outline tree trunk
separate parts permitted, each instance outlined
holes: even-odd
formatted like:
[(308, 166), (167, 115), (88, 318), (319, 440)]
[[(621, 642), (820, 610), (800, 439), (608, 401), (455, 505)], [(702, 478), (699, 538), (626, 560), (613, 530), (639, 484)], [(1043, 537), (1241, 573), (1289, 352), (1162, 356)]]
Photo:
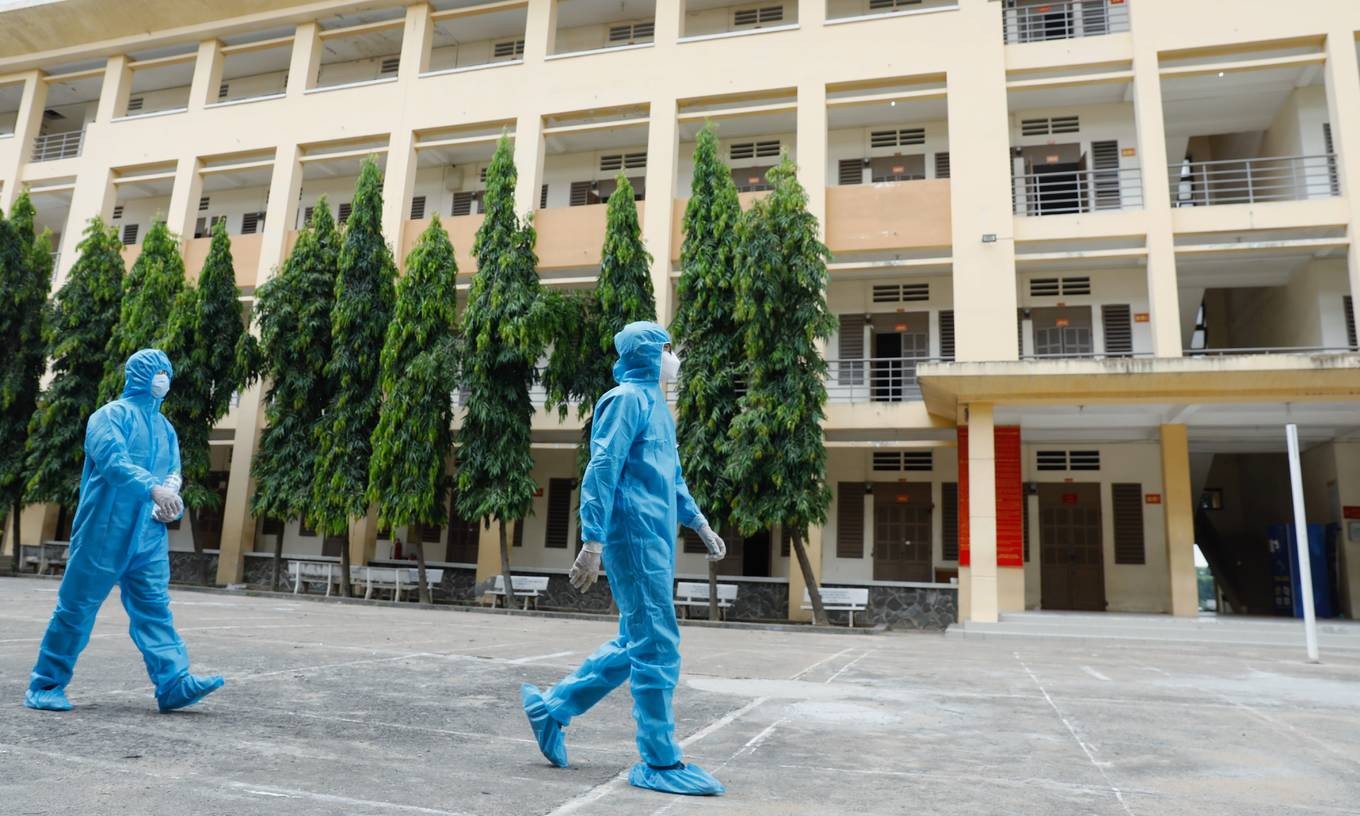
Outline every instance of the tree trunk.
[(801, 536), (794, 534), (791, 538), (791, 543), (797, 557), (813, 609), (814, 623), (818, 625), (827, 625), (828, 621), (823, 606), (819, 588), (809, 559), (802, 540)]
[(275, 538), (272, 562), (271, 590), (275, 592), (280, 591), (280, 578), (282, 558), (283, 540), (283, 534), (279, 533)]
[(501, 563), (503, 581), (505, 592), (504, 596), (507, 609), (511, 609), (514, 603), (513, 588), (509, 554), (509, 544), (507, 536), (507, 527), (505, 519), (498, 519)]
[(17, 575), (20, 571), (21, 563), (20, 522), (21, 506), (20, 501), (16, 500), (11, 507), (10, 512), (12, 527), (12, 572)]
[(352, 596), (350, 581), (350, 569), (351, 563), (348, 530), (342, 545), (341, 554), (341, 567), (339, 579), (339, 593), (341, 597), (348, 598)]
[(425, 555), (424, 557), (422, 535), (415, 535), (413, 544), (416, 554), (419, 588), (419, 600), (421, 604), (431, 604), (432, 600), (427, 581)]

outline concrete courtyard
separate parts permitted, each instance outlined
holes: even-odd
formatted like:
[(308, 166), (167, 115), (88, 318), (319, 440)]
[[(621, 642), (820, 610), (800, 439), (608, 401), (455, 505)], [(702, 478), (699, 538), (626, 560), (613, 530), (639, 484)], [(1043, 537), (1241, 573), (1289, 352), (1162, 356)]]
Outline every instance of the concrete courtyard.
[(21, 815), (350, 814), (700, 814), (1195, 814), (1201, 816), (1360, 813), (1360, 651), (1325, 653), (1323, 666), (1305, 665), (1294, 648), (959, 639), (917, 634), (852, 635), (684, 627), (684, 674), (676, 698), (679, 731), (689, 757), (722, 778), (730, 792), (717, 800), (676, 798), (630, 788), (623, 777), (636, 758), (628, 693), (623, 688), (567, 730), (572, 768), (555, 770), (540, 757), (517, 701), (520, 682), (551, 684), (613, 632), (611, 622), (473, 613), (176, 590), (174, 610), (197, 671), (225, 673), (228, 685), (195, 709), (159, 715), (115, 593), (105, 607), (69, 692), (77, 710), (63, 715), (24, 709), (23, 688), (58, 586), (51, 580), (0, 579), (0, 814)]

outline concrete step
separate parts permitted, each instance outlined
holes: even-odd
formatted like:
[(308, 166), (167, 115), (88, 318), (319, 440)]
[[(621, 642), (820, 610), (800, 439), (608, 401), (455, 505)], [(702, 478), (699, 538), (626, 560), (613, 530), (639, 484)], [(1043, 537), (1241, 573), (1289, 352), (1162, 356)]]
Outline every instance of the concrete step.
[[(1114, 641), (1135, 642), (1185, 643), (1302, 648), (1304, 643), (1303, 622), (1288, 619), (1209, 617), (1190, 619), (1146, 615), (1058, 613), (1007, 613), (996, 623), (968, 622), (948, 628), (947, 636), (953, 638), (996, 639), (1043, 638), (1098, 644)], [(1345, 621), (1318, 622), (1318, 637), (1321, 648), (1360, 650), (1360, 623)]]

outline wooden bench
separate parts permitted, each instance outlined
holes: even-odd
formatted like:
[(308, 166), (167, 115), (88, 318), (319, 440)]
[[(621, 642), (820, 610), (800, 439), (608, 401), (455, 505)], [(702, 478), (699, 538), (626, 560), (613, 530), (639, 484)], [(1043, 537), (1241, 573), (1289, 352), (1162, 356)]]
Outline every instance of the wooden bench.
[[(538, 597), (547, 590), (549, 582), (548, 576), (516, 575), (512, 574), (511, 578), (514, 597), (524, 597), (523, 608), (528, 610), (531, 598), (536, 608)], [(501, 596), (505, 595), (503, 574), (495, 576), (493, 585), (487, 594)]]
[(293, 594), (305, 593), (304, 584), (324, 582), (326, 586), (326, 598), (331, 595), (332, 586), (338, 586), (340, 574), (340, 564), (332, 562), (290, 561), (288, 565), (288, 577), (293, 586)]
[[(405, 589), (413, 589), (419, 592), (419, 569), (412, 567), (389, 567), (353, 566), (351, 570), (351, 583), (357, 586), (361, 584), (365, 587), (365, 599), (371, 599), (374, 590), (392, 590), (393, 600), (399, 602)], [(426, 569), (427, 586), (434, 586), (442, 581), (443, 569)]]
[[(680, 610), (683, 617), (687, 617), (688, 607), (700, 607), (707, 609), (709, 605), (709, 584), (705, 582), (685, 582), (681, 581), (676, 583), (674, 603)], [(725, 621), (727, 609), (733, 606), (738, 594), (738, 584), (721, 584), (716, 585), (717, 604), (721, 616)]]
[[(867, 608), (868, 598), (868, 587), (819, 587), (824, 610), (831, 611), (847, 611), (849, 615), (849, 625), (852, 629), (854, 625), (854, 612), (863, 611)], [(809, 593), (804, 589), (801, 609), (806, 610), (812, 609)]]
[(38, 556), (29, 555), (24, 559), (24, 563), (33, 567), (36, 573), (40, 575), (48, 574), (49, 569), (54, 575), (65, 570), (69, 554), (69, 542), (46, 541), (38, 549)]

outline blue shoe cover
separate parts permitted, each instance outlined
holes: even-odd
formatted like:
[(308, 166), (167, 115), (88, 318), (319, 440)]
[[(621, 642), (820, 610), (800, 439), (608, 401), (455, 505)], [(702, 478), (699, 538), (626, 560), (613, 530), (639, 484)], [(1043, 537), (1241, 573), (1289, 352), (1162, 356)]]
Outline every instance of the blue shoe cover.
[(521, 697), (524, 710), (542, 753), (554, 766), (562, 768), (569, 767), (562, 725), (549, 714), (541, 692), (537, 687), (531, 684), (522, 684)]
[(667, 793), (698, 796), (719, 795), (725, 793), (725, 788), (717, 779), (697, 765), (682, 763), (673, 768), (661, 769), (655, 768), (644, 762), (639, 762), (630, 770), (629, 779), (630, 784), (636, 787)]
[(26, 707), (37, 710), (60, 711), (70, 711), (73, 707), (62, 689), (57, 689), (38, 690), (30, 689), (26, 691), (24, 703)]
[(185, 675), (173, 689), (163, 696), (158, 696), (158, 704), (161, 712), (166, 712), (187, 707), (198, 702), (211, 693), (224, 685), (224, 678), (219, 675), (205, 676)]

